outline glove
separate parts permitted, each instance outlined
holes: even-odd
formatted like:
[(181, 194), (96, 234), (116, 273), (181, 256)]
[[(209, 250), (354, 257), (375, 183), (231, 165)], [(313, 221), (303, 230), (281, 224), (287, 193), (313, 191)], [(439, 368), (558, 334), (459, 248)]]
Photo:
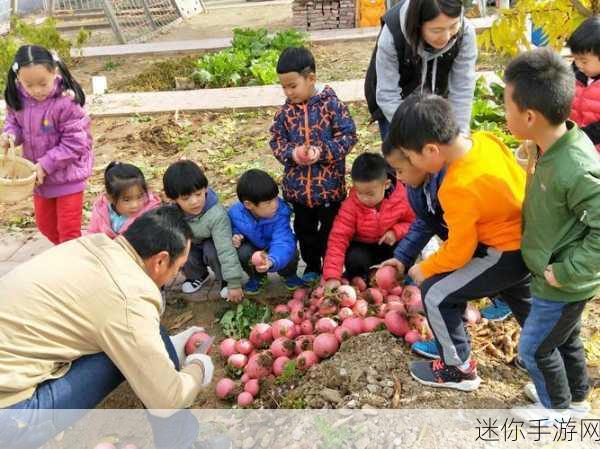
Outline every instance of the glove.
[(198, 364), (202, 366), (204, 374), (202, 385), (205, 386), (211, 383), (214, 371), (214, 365), (211, 358), (205, 354), (193, 353), (186, 357), (184, 362), (184, 366), (188, 366), (190, 364)]
[(203, 332), (206, 330), (202, 327), (196, 326), (191, 326), (191, 327), (179, 333), (169, 337), (176, 351), (180, 366), (186, 358), (185, 351), (185, 345), (192, 334), (199, 332)]

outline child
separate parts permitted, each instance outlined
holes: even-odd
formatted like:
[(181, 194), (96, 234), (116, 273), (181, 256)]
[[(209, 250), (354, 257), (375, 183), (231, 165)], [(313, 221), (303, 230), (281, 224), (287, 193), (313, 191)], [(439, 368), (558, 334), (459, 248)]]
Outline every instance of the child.
[(112, 161), (104, 171), (105, 192), (98, 197), (93, 206), (90, 221), (88, 228), (88, 233), (104, 233), (113, 239), (118, 235), (123, 234), (136, 219), (144, 213), (159, 206), (161, 202), (160, 198), (152, 192), (148, 192), (146, 182), (143, 174), (139, 168), (131, 164)]
[(194, 240), (186, 263), (182, 269), (187, 279), (182, 285), (182, 291), (188, 294), (197, 293), (209, 278), (208, 266), (212, 270), (217, 281), (221, 282), (221, 297), (234, 302), (240, 302), (243, 296), (242, 288), (242, 271), (236, 251), (232, 244), (232, 230), (227, 211), (218, 201), (216, 193), (208, 187), (208, 180), (200, 167), (191, 160), (181, 160), (168, 167), (163, 177), (164, 190), (167, 197), (175, 202), (184, 215), (193, 232)]
[[(267, 272), (276, 272), (283, 277), (286, 286), (290, 292), (305, 285), (297, 275), (298, 257), (295, 237), (290, 227), (291, 210), (284, 201), (278, 198), (279, 188), (271, 176), (262, 170), (252, 169), (245, 172), (240, 178), (237, 185), (237, 194), (239, 201), (230, 208), (229, 213), (233, 229), (233, 244), (238, 250), (239, 258), (243, 268), (250, 277), (244, 288), (245, 295), (254, 296), (262, 292), (268, 281)], [(259, 259), (260, 263), (255, 262)]]
[(355, 125), (346, 106), (338, 99), (334, 91), (328, 86), (316, 85), (315, 59), (306, 48), (287, 48), (280, 56), (277, 67), (277, 72), (287, 100), (277, 113), (271, 130), (272, 136), (270, 144), (276, 158), (284, 165), (283, 197), (292, 204), (294, 212), (294, 229), (299, 242), (301, 255), (306, 264), (303, 279), (307, 284), (314, 285), (319, 279), (329, 234), (340, 206), (346, 195), (345, 184), (345, 158), (357, 141)]
[[(10, 140), (16, 145), (23, 145), (23, 157), (34, 163), (37, 176), (34, 197), (35, 220), (40, 232), (55, 244), (81, 236), (83, 193), (86, 187), (86, 180), (91, 176), (93, 160), (89, 118), (83, 108), (85, 96), (80, 86), (72, 77), (66, 66), (55, 56), (43, 47), (27, 45), (19, 48), (8, 73), (5, 94), (7, 106), (6, 120), (1, 145), (8, 150)], [(72, 91), (72, 95), (62, 95), (67, 90)]]
[(393, 254), (396, 243), (404, 238), (415, 216), (409, 205), (404, 187), (400, 182), (393, 186), (387, 175), (387, 165), (383, 157), (377, 154), (365, 153), (357, 157), (352, 166), (351, 175), (353, 185), (348, 198), (344, 201), (336, 218), (329, 238), (323, 270), (323, 278), (329, 288), (339, 287), (344, 265), (348, 279), (358, 276), (367, 280), (369, 268), (390, 258)]
[[(560, 56), (547, 48), (523, 53), (511, 62), (505, 72), (505, 101), (507, 126), (516, 138), (533, 140), (537, 145), (535, 171), (528, 181), (527, 194), (523, 209), (523, 227), (522, 250), (525, 261), (533, 276), (532, 289), (533, 298), (531, 312), (521, 333), (519, 351), (534, 384), (526, 387), (526, 392), (536, 403), (533, 410), (520, 410), (519, 415), (545, 419), (579, 413), (585, 414), (590, 408), (586, 400), (589, 388), (584, 347), (580, 339), (581, 315), (587, 302), (598, 294), (600, 287), (600, 163), (594, 147), (583, 131), (568, 119), (575, 91), (573, 72)], [(556, 413), (545, 409), (558, 409)]]
[(408, 275), (422, 287), (423, 303), (441, 356), (441, 360), (412, 362), (410, 369), (413, 378), (425, 385), (469, 391), (477, 389), (480, 383), (475, 360), (470, 358), (470, 343), (464, 328), (462, 317), (468, 300), (500, 295), (510, 306), (518, 319), (522, 322), (528, 310), (530, 276), (520, 253), (521, 206), (525, 188), (525, 174), (515, 161), (511, 152), (494, 135), (484, 132), (476, 133), (470, 138), (461, 135), (448, 101), (434, 95), (411, 97), (401, 104), (393, 119), (388, 137), (392, 147), (402, 149), (414, 166), (432, 174), (438, 173), (445, 167), (447, 171), (437, 194), (448, 228), (448, 237), (437, 252), (409, 270)]
[(600, 152), (600, 17), (595, 16), (587, 19), (579, 26), (568, 40), (567, 44), (574, 58), (573, 68), (576, 79), (576, 92), (572, 107), (571, 118), (588, 136), (596, 146), (596, 150)]

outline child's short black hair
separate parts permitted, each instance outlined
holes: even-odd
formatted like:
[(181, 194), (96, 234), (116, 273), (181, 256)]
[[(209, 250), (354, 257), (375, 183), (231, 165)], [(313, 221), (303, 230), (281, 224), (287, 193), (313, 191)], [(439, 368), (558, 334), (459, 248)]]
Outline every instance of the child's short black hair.
[(269, 201), (275, 198), (279, 195), (279, 189), (276, 182), (269, 174), (262, 170), (256, 169), (250, 169), (243, 174), (238, 181), (237, 186), (237, 195), (240, 202), (249, 201), (256, 205), (264, 201)]
[(278, 74), (284, 74), (293, 72), (297, 72), (303, 76), (306, 76), (311, 73), (316, 73), (316, 65), (314, 57), (310, 51), (303, 47), (287, 47), (281, 54), (278, 61), (276, 70)]
[(440, 96), (429, 94), (424, 95), (412, 95), (402, 102), (395, 113), (391, 123), (385, 145), (386, 149), (400, 148), (420, 153), (426, 144), (432, 143), (437, 144), (450, 144), (459, 134), (459, 128), (449, 102)]
[(353, 163), (351, 171), (351, 177), (354, 182), (369, 182), (377, 180), (387, 180), (387, 164), (381, 155), (373, 153), (363, 153), (357, 157)]
[(575, 79), (573, 71), (560, 55), (548, 48), (541, 48), (525, 52), (512, 60), (506, 68), (504, 78), (506, 83), (511, 85), (513, 89), (512, 99), (520, 110), (532, 109), (542, 114), (551, 125), (557, 126), (564, 122), (569, 117), (575, 92)]
[(124, 163), (116, 161), (111, 161), (105, 169), (104, 173), (105, 191), (113, 202), (117, 202), (124, 193), (130, 188), (135, 185), (139, 186), (146, 194), (148, 190), (144, 175), (140, 169), (134, 165), (128, 163)]
[(208, 187), (208, 181), (202, 169), (194, 162), (190, 160), (181, 160), (169, 166), (163, 176), (163, 186), (166, 196), (173, 201), (182, 196), (189, 195), (197, 191)]
[(567, 41), (567, 45), (570, 49), (572, 54), (579, 55), (579, 54), (592, 53), (599, 57), (600, 57), (600, 16), (594, 16), (587, 19), (574, 31)]

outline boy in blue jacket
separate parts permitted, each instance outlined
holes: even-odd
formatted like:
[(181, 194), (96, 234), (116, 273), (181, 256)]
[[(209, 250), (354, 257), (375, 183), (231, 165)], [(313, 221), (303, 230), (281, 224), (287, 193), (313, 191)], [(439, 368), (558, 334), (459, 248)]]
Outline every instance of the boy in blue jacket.
[(299, 255), (296, 246), (296, 239), (290, 227), (291, 209), (279, 196), (279, 188), (271, 176), (262, 170), (253, 169), (245, 172), (240, 178), (237, 185), (237, 194), (239, 201), (230, 208), (229, 213), (233, 230), (233, 244), (238, 250), (238, 255), (243, 269), (251, 277), (244, 287), (245, 294), (253, 297), (263, 291), (268, 281), (267, 272), (276, 272), (283, 277), (286, 287), (291, 291), (303, 286), (303, 282), (297, 275)]

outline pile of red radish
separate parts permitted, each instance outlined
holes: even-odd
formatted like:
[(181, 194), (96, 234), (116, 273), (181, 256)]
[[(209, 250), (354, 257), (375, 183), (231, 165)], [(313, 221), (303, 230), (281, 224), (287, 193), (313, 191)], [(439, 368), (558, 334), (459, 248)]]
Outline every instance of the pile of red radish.
[(250, 405), (260, 390), (260, 381), (266, 377), (282, 375), (287, 363), (294, 360), (297, 368), (302, 371), (335, 354), (344, 340), (356, 335), (386, 329), (396, 336), (402, 337), (410, 344), (422, 340), (433, 338), (427, 321), (423, 314), (423, 306), (419, 288), (415, 286), (400, 286), (395, 268), (386, 266), (379, 269), (375, 275), (377, 287), (368, 288), (363, 278), (354, 278), (350, 283), (346, 281), (337, 290), (330, 292), (319, 286), (309, 293), (306, 289), (297, 289), (288, 303), (276, 306), (274, 310), (279, 319), (270, 324), (260, 322), (252, 328), (249, 338), (237, 340), (228, 338), (220, 343), (220, 351), (232, 370), (243, 370), (240, 383), (228, 378), (221, 379), (216, 386), (217, 396), (224, 400), (237, 399), (238, 405), (245, 407)]

